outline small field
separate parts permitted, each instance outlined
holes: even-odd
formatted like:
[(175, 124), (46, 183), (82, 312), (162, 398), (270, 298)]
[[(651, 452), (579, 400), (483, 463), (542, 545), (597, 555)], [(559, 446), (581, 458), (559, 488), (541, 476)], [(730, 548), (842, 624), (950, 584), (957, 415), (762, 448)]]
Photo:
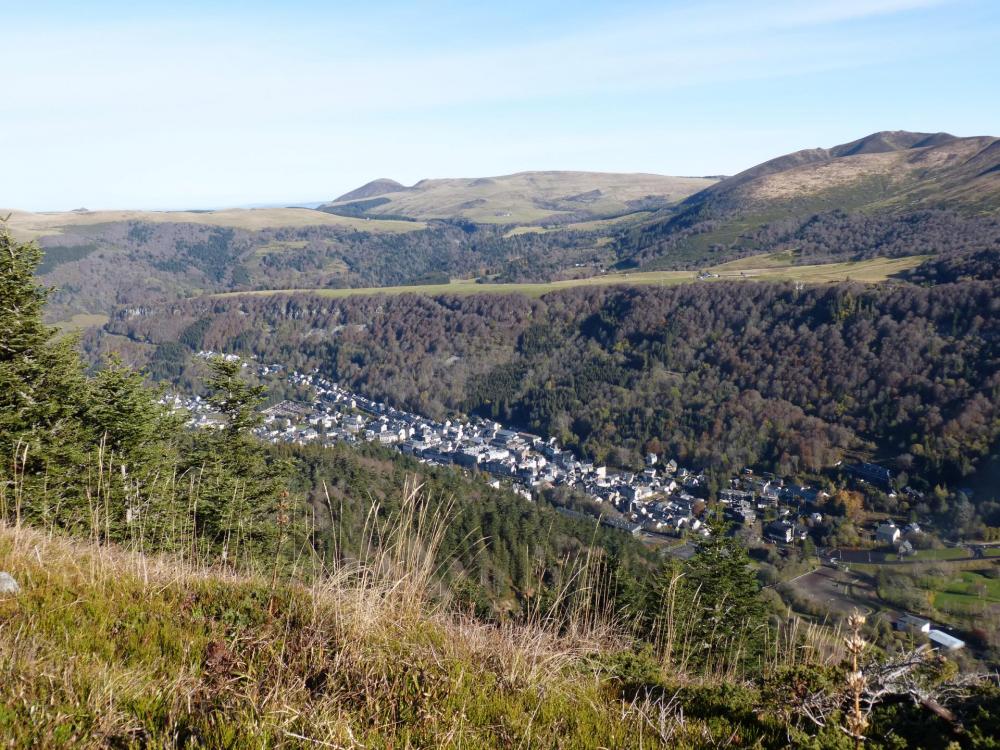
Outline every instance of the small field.
[(516, 227), (508, 232), (503, 236), (508, 237), (526, 234), (543, 234), (558, 231), (596, 231), (617, 225), (640, 221), (652, 215), (652, 211), (640, 211), (613, 218), (600, 219), (547, 226), (530, 225)]
[(779, 590), (784, 589), (794, 610), (802, 614), (822, 617), (831, 616), (844, 617), (857, 610), (867, 615), (878, 609), (876, 594), (870, 582), (852, 572), (822, 567), (779, 586)]
[(268, 244), (256, 248), (253, 252), (253, 256), (258, 258), (274, 254), (279, 254), (297, 250), (301, 250), (307, 247), (309, 241), (303, 240), (286, 240), (282, 241), (275, 241)]
[(915, 551), (909, 559), (916, 562), (940, 560), (954, 560), (970, 558), (972, 556), (968, 548), (960, 547), (946, 547), (948, 548), (919, 550)]
[(69, 319), (64, 321), (60, 321), (56, 324), (62, 333), (70, 333), (87, 329), (105, 325), (109, 319), (108, 315), (98, 314), (79, 313), (74, 315)]
[(856, 281), (870, 283), (885, 281), (890, 277), (903, 271), (911, 269), (919, 265), (930, 257), (925, 255), (891, 259), (879, 258), (863, 261), (808, 265), (768, 266), (735, 270), (724, 265), (709, 270), (718, 273), (721, 278), (742, 278), (775, 281), (801, 281), (807, 283), (824, 283), (842, 281)]
[[(901, 611), (913, 612), (939, 622), (966, 627), (976, 627), (994, 631), (1000, 618), (1000, 571), (995, 560), (959, 560), (939, 558), (935, 560), (927, 559), (924, 563), (871, 566), (877, 570), (869, 571), (878, 584), (878, 591), (881, 598)], [(859, 571), (862, 566), (858, 565), (851, 568)]]
[[(582, 286), (668, 286), (699, 281), (695, 271), (649, 271), (651, 272), (613, 273), (579, 279), (540, 283), (482, 284), (470, 279), (456, 280), (446, 284), (336, 289), (290, 289), (225, 293), (215, 296), (254, 295), (305, 292), (336, 298), (377, 294), (418, 294), (433, 295), (501, 294), (514, 293), (537, 297), (553, 291)], [(723, 266), (711, 270), (719, 276), (702, 283), (722, 280), (799, 281), (806, 283), (825, 283), (851, 280), (869, 283), (884, 281), (894, 274), (915, 267), (929, 256), (913, 256), (899, 259), (874, 259), (865, 261), (803, 266), (787, 266), (756, 268), (734, 271)]]
[(961, 571), (944, 578), (929, 578), (920, 582), (931, 591), (932, 605), (938, 609), (955, 613), (974, 613), (993, 610), (1000, 611), (1000, 578), (991, 577), (985, 574), (989, 571)]
[(719, 272), (726, 271), (742, 271), (768, 268), (785, 267), (792, 265), (797, 258), (797, 253), (791, 250), (750, 256), (731, 261), (715, 266), (714, 270)]

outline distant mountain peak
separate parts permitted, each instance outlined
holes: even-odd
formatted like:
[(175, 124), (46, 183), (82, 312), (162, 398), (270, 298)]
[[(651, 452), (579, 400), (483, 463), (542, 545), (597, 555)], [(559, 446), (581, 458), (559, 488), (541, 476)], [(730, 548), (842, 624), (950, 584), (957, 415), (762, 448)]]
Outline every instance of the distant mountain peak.
[(408, 188), (397, 181), (387, 178), (379, 178), (369, 182), (362, 186), (340, 196), (333, 201), (335, 203), (375, 197), (389, 193), (407, 190)]
[(875, 132), (854, 141), (827, 148), (820, 147), (803, 149), (768, 160), (721, 181), (692, 196), (687, 200), (687, 204), (696, 204), (709, 197), (727, 194), (749, 183), (798, 168), (821, 164), (845, 157), (853, 157), (938, 147), (963, 140), (946, 132), (930, 133), (897, 130)]
[[(755, 252), (798, 251), (804, 246), (817, 253), (832, 249), (844, 257), (877, 255), (978, 247), (997, 242), (1000, 210), (1000, 140), (992, 136), (957, 137), (945, 132), (926, 133), (895, 130), (872, 133), (854, 141), (827, 148), (804, 149), (770, 159), (693, 194), (670, 211), (654, 215), (640, 229), (620, 242), (619, 255), (644, 268), (667, 268), (691, 257), (704, 257), (704, 248), (712, 248), (713, 257), (739, 257)], [(905, 243), (898, 239), (910, 232)]]
[(855, 141), (833, 147), (828, 151), (832, 157), (839, 157), (866, 154), (881, 153), (933, 146), (938, 146), (956, 140), (955, 136), (944, 132), (934, 133), (927, 133), (904, 131), (878, 131)]

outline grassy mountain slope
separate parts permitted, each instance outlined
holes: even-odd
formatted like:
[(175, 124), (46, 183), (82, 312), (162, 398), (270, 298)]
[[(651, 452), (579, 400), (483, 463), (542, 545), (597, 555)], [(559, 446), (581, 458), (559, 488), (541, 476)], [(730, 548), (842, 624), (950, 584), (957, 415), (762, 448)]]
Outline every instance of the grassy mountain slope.
[[(720, 182), (686, 201), (684, 212), (705, 205), (733, 211), (763, 210), (786, 206), (793, 209), (799, 204), (839, 197), (838, 207), (849, 208), (853, 205), (879, 207), (949, 204), (994, 209), (1000, 206), (1000, 139), (989, 137), (956, 138), (943, 134), (877, 133), (857, 141), (832, 148), (797, 152), (765, 163)], [(870, 183), (881, 180), (877, 190)]]
[(351, 201), (375, 197), (388, 193), (406, 190), (408, 188), (394, 180), (386, 178), (378, 178), (358, 188), (348, 192), (335, 199), (334, 203)]
[(897, 131), (877, 133), (830, 149), (810, 149), (778, 157), (714, 184), (621, 237), (618, 253), (639, 265), (655, 267), (704, 262), (708, 258), (726, 260), (755, 252), (812, 248), (830, 239), (826, 253), (911, 255), (906, 246), (931, 242), (940, 251), (954, 250), (956, 245), (996, 244), (1000, 234), (996, 219), (1000, 204), (1000, 139), (988, 136), (960, 138), (948, 135)]
[[(622, 644), (594, 628), (561, 634), (543, 624), (499, 629), (445, 613), (433, 605), (426, 562), (415, 547), (407, 558), (382, 555), (369, 567), (347, 566), (316, 585), (276, 583), (265, 574), (235, 573), (174, 558), (156, 557), (69, 541), (25, 528), (0, 530), (0, 565), (21, 581), (21, 594), (0, 598), (3, 637), (0, 642), (0, 732), (11, 747), (517, 747), (664, 746), (657, 724), (664, 707), (652, 699), (622, 706), (614, 682), (600, 672), (601, 657)], [(403, 563), (418, 566), (403, 575)]]
[(107, 211), (33, 212), (0, 210), (0, 217), (10, 213), (8, 224), (12, 234), (19, 239), (32, 239), (69, 233), (78, 233), (110, 224), (137, 222), (156, 224), (189, 224), (247, 230), (258, 230), (270, 228), (331, 227), (361, 230), (372, 233), (416, 231), (426, 226), (418, 222), (374, 221), (342, 216), (301, 208), (268, 208), (264, 209), (229, 209), (214, 211), (145, 211), (115, 210)]
[(476, 222), (506, 224), (524, 224), (548, 222), (562, 223), (622, 215), (650, 207), (662, 207), (676, 202), (714, 183), (715, 178), (693, 177), (672, 177), (649, 174), (626, 174), (551, 171), (547, 172), (529, 172), (486, 178), (422, 180), (409, 188), (387, 180), (374, 181), (323, 206), (323, 210), (373, 216), (404, 216), (417, 219), (446, 218), (462, 218)]
[[(395, 546), (310, 584), (274, 579), (266, 573), (240, 572), (185, 559), (72, 540), (26, 527), (0, 527), (0, 566), (21, 582), (19, 594), (0, 594), (0, 733), (12, 748), (532, 748), (709, 748), (853, 748), (841, 711), (831, 711), (823, 728), (812, 725), (797, 707), (814, 695), (825, 705), (839, 705), (844, 675), (834, 664), (843, 651), (813, 628), (783, 645), (763, 673), (738, 681), (721, 674), (694, 676), (633, 646), (622, 627), (582, 616), (496, 626), (436, 606), (426, 549), (411, 537), (399, 537)], [(948, 722), (909, 699), (882, 699), (870, 714), (867, 747), (989, 748), (1000, 703), (1000, 692), (988, 683), (954, 692), (947, 706)], [(947, 675), (948, 663), (928, 660), (927, 676)]]

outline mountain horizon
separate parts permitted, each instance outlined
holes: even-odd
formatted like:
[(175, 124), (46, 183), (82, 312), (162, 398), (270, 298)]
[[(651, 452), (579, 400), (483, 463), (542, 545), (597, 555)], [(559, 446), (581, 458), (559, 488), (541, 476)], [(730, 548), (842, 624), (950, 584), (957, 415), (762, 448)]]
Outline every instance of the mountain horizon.
[(958, 136), (945, 132), (922, 132), (898, 129), (875, 131), (864, 136), (829, 147), (819, 146), (801, 149), (769, 158), (762, 162), (728, 174), (699, 174), (673, 175), (644, 171), (609, 171), (574, 169), (531, 169), (501, 174), (464, 177), (423, 177), (408, 185), (387, 177), (374, 178), (332, 199), (300, 201), (279, 200), (207, 207), (191, 207), (139, 209), (119, 205), (93, 209), (89, 201), (80, 201), (75, 209), (48, 209), (28, 211), (16, 205), (8, 205), (0, 210), (42, 214), (79, 212), (130, 211), (156, 212), (221, 211), (237, 209), (312, 208), (352, 203), (393, 193), (417, 192), (445, 185), (475, 187), (487, 180), (500, 181), (537, 176), (598, 176), (622, 178), (677, 180), (707, 180), (716, 185), (715, 191), (732, 188), (737, 184), (775, 172), (837, 158), (870, 155), (942, 146), (956, 142), (980, 139), (994, 141), (998, 136), (984, 135)]

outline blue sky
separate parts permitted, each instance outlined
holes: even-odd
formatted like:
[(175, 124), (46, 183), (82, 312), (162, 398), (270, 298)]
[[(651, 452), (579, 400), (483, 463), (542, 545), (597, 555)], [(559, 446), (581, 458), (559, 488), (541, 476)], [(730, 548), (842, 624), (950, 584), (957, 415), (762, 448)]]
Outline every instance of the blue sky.
[(378, 176), (408, 183), (427, 177), (496, 175), (531, 169), (570, 169), (678, 174), (731, 174), (782, 152), (849, 141), (876, 130), (901, 129), (1000, 135), (1000, 4), (994, 0), (753, 0), (570, 2), (305, 2), (0, 2), (4, 31), (0, 52), (0, 145), (3, 149), (0, 206), (37, 210), (209, 207), (328, 199)]

